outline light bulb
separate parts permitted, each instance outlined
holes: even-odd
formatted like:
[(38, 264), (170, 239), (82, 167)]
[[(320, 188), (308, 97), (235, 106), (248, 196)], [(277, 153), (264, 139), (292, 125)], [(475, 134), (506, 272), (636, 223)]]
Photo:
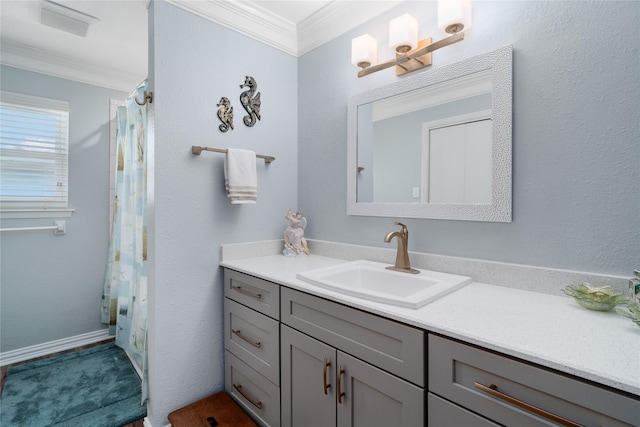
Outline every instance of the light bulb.
[(468, 30), (472, 24), (472, 11), (471, 0), (438, 0), (438, 27), (443, 31), (451, 34), (459, 32), (463, 30)]
[(405, 53), (417, 47), (418, 39), (418, 25), (416, 19), (409, 15), (408, 13), (390, 21), (389, 27), (389, 46), (397, 52), (400, 53)]
[(361, 68), (365, 68), (377, 62), (377, 40), (368, 34), (366, 34), (353, 39), (352, 40), (352, 44), (351, 63)]

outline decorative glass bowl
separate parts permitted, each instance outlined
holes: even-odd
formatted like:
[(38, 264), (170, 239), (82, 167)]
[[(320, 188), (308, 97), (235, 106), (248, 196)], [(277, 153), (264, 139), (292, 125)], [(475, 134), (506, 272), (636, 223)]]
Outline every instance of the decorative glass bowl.
[(573, 297), (582, 307), (592, 310), (599, 311), (609, 311), (618, 305), (629, 303), (628, 297), (621, 293), (615, 293), (611, 287), (612, 286), (594, 287), (585, 282), (580, 284), (566, 286), (562, 291), (566, 294)]
[(640, 303), (634, 302), (624, 306), (616, 307), (616, 312), (619, 314), (629, 318), (638, 326), (640, 327)]

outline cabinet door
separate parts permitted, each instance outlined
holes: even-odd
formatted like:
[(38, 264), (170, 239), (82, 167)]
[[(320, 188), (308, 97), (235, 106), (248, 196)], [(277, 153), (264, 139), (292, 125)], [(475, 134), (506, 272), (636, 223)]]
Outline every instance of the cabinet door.
[(282, 324), (281, 329), (281, 374), (282, 426), (326, 427), (335, 426), (336, 422), (336, 386), (334, 381), (336, 373), (336, 351), (331, 347)]
[(403, 426), (407, 427), (424, 426), (425, 391), (418, 387), (351, 356), (338, 351), (337, 390), (338, 398), (338, 426), (344, 427), (349, 426), (375, 427), (380, 426)]

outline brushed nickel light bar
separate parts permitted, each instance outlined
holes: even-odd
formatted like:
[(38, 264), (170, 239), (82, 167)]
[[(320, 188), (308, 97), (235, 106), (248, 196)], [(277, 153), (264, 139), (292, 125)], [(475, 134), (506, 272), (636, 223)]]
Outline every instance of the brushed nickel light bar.
[(432, 65), (431, 53), (436, 50), (464, 40), (463, 30), (469, 29), (471, 25), (471, 0), (438, 0), (438, 23), (440, 29), (451, 35), (433, 43), (429, 37), (417, 42), (418, 30), (417, 21), (412, 16), (405, 14), (391, 21), (389, 31), (389, 46), (396, 51), (396, 58), (376, 64), (377, 58), (377, 41), (368, 34), (352, 39), (352, 63), (360, 68), (357, 77), (362, 77), (390, 67), (396, 67), (396, 75), (400, 76)]
[(405, 54), (396, 53), (396, 59), (386, 61), (382, 63), (363, 68), (358, 73), (358, 77), (362, 77), (390, 67), (397, 66), (396, 75), (399, 76), (430, 66), (432, 62), (430, 53), (441, 48), (458, 42), (464, 40), (464, 33), (458, 33), (433, 43), (430, 43), (431, 39), (424, 39), (419, 42), (419, 47)]

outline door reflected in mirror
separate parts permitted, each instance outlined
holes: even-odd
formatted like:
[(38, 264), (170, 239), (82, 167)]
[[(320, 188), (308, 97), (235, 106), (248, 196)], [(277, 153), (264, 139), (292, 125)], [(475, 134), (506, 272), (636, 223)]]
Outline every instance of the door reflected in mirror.
[(421, 203), (458, 203), (473, 204), (478, 203), (491, 204), (491, 144), (492, 124), (490, 110), (485, 110), (469, 117), (457, 116), (451, 118), (451, 123), (425, 123), (423, 130), (421, 182), (422, 186)]

